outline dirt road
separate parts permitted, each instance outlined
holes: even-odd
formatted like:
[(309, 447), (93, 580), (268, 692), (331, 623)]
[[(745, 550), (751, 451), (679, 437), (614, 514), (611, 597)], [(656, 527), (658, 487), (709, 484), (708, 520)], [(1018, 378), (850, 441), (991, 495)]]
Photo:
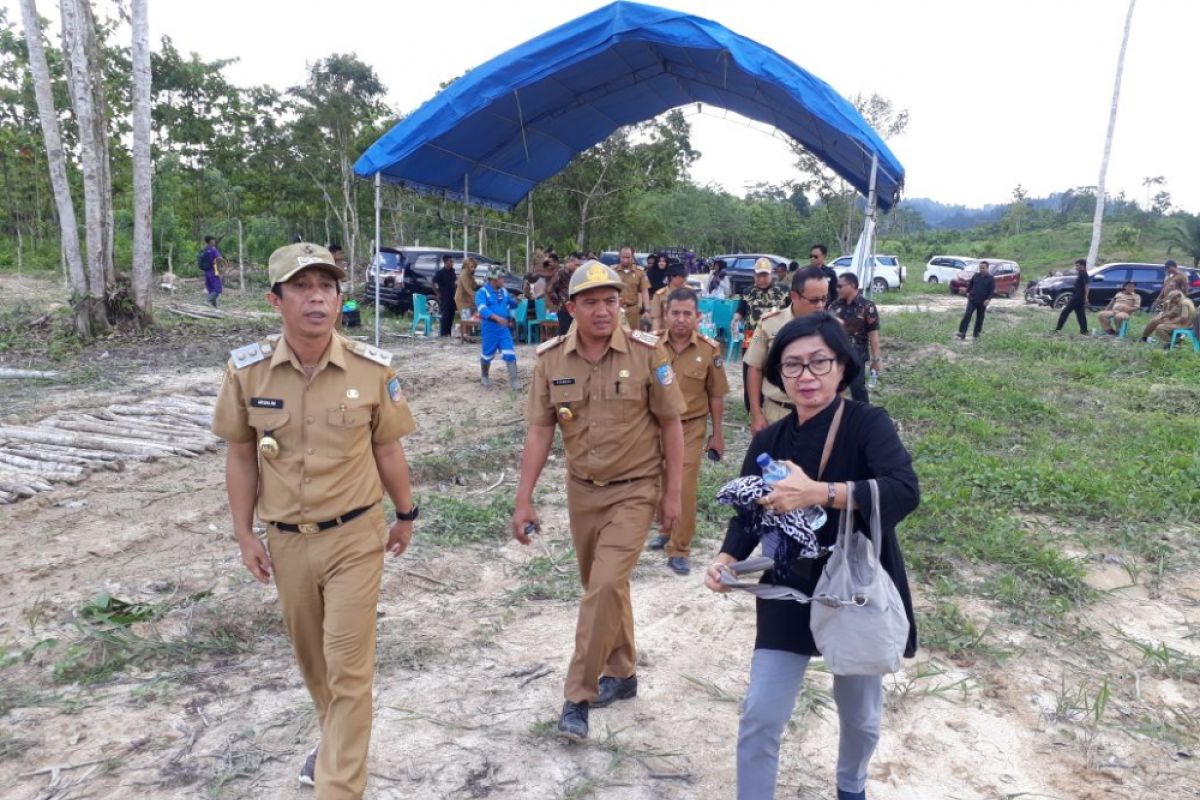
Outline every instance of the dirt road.
[[(592, 713), (592, 737), (585, 746), (566, 745), (551, 736), (572, 639), (577, 584), (563, 506), (561, 456), (546, 470), (538, 497), (546, 529), (532, 548), (508, 540), (502, 502), (512, 498), (521, 434), (521, 401), (501, 389), (480, 390), (474, 347), (426, 340), (390, 338), (421, 430), (406, 442), (422, 502), (441, 511), (441, 523), (423, 520), (410, 553), (386, 564), (380, 608), (378, 673), (369, 798), (719, 798), (732, 796), (737, 718), (753, 641), (753, 603), (706, 592), (697, 573), (682, 579), (665, 570), (661, 555), (645, 554), (635, 576), (640, 689), (638, 699)], [(131, 467), (0, 510), (0, 796), (14, 800), (238, 797), (311, 798), (294, 778), (315, 734), (313, 716), (279, 624), (273, 590), (253, 583), (240, 565), (225, 508), (222, 452)], [(895, 800), (1043, 797), (1079, 800), (1200, 797), (1194, 753), (1136, 730), (1137, 708), (1120, 708), (1130, 726), (1087, 727), (1066, 650), (1033, 632), (1009, 628), (997, 611), (976, 602), (972, 614), (995, 623), (991, 636), (1012, 653), (1002, 661), (965, 659), (927, 650), (888, 681), (884, 734), (872, 770), (870, 797)], [(107, 389), (61, 386), (23, 404), (18, 416), (105, 405), (120, 398), (210, 390), (220, 379), (220, 351), (249, 340), (225, 331), (203, 346), (168, 336), (141, 362), (110, 349), (119, 368)], [(1154, 590), (1112, 565), (1099, 565), (1093, 580), (1113, 594), (1088, 610), (1200, 658), (1196, 641), (1200, 580), (1196, 574)], [(815, 672), (783, 744), (780, 798), (832, 798), (836, 734), (829, 675)], [(1200, 718), (1194, 681), (1144, 674), (1145, 702), (1176, 708), (1181, 729)], [(101, 594), (148, 607), (152, 617), (106, 639), (87, 618)], [(730, 412), (728, 439), (735, 464), (748, 439), (740, 416)], [(695, 560), (702, 565), (719, 544), (718, 524), (706, 522)], [(523, 378), (532, 369), (532, 348), (522, 346), (519, 356)], [(927, 610), (924, 587), (917, 586), (918, 604)], [(463, 508), (484, 509), (468, 519)]]

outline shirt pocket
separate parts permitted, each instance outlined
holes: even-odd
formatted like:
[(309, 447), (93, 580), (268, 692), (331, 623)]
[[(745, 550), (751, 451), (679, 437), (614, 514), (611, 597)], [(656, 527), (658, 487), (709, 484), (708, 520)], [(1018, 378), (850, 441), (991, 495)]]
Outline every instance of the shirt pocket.
[(373, 409), (367, 408), (342, 408), (326, 409), (324, 423), (315, 432), (315, 443), (322, 455), (334, 458), (343, 458), (354, 455), (356, 450), (370, 447), (370, 425)]
[(614, 423), (622, 423), (631, 421), (647, 407), (646, 386), (645, 382), (630, 378), (618, 380), (604, 387), (603, 415), (599, 415), (602, 421)]
[(256, 430), (260, 437), (268, 432), (278, 431), (286, 425), (289, 419), (289, 412), (272, 409), (249, 408), (247, 412), (248, 424)]
[[(557, 418), (559, 409), (565, 407), (571, 410), (572, 414), (576, 416), (580, 413), (584, 398), (584, 387), (578, 383), (557, 385), (552, 384), (549, 388), (549, 401)], [(562, 422), (564, 426), (570, 423)]]

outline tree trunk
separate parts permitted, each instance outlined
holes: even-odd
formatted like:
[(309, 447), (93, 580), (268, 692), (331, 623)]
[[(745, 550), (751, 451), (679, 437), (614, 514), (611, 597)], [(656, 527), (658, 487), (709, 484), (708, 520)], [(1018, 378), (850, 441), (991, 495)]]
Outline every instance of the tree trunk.
[(1101, 241), (1103, 215), (1105, 202), (1105, 182), (1117, 114), (1124, 63), (1130, 32), (1132, 16), (1137, 0), (1130, 0), (1125, 23), (1123, 36), (1119, 54), (1108, 126), (1096, 194), (1096, 203), (1093, 221), (1091, 241), (1087, 261), (1088, 268), (1095, 266)]
[(90, 320), (90, 332), (94, 334), (108, 330), (109, 326), (105, 305), (107, 290), (104, 254), (104, 240), (105, 212), (102, 196), (102, 181), (99, 144), (96, 140), (94, 121), (95, 116), (94, 95), (90, 90), (90, 69), (81, 31), (82, 19), (78, 4), (81, 0), (59, 0), (62, 23), (63, 47), (73, 108), (78, 127), (84, 187), (87, 270), (86, 298), (80, 300)]
[(40, 22), (34, 0), (21, 0), (26, 42), (41, 126), (46, 149), (47, 159), (60, 229), (62, 258), (72, 291), (76, 298), (76, 329), (81, 336), (91, 336), (91, 329), (87, 314), (80, 315), (79, 310), (88, 293), (88, 282), (81, 256), (76, 217), (67, 174), (65, 156), (56, 112), (54, 106), (48, 66), (42, 41)]
[(86, 86), (91, 95), (92, 103), (91, 123), (97, 150), (97, 166), (100, 184), (102, 252), (106, 291), (115, 286), (114, 241), (115, 224), (114, 220), (112, 174), (107, 123), (107, 113), (106, 88), (103, 75), (103, 54), (98, 41), (95, 17), (89, 0), (74, 0), (78, 11), (78, 31), (88, 67)]
[(132, 279), (132, 288), (135, 302), (141, 313), (141, 324), (152, 324), (152, 249), (151, 112), (151, 79), (148, 10), (148, 0), (132, 0), (133, 157), (133, 185), (134, 229)]

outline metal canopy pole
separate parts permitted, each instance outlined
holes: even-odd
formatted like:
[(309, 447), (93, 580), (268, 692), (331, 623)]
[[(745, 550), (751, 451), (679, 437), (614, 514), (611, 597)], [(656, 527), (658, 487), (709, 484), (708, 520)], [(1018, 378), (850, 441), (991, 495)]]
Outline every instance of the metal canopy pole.
[(469, 174), (464, 174), (464, 184), (463, 201), (464, 205), (463, 212), (463, 249), (462, 262), (465, 267), (467, 257), (469, 232)]
[(381, 242), (381, 175), (378, 171), (375, 176), (375, 247), (374, 260), (375, 268), (374, 272), (375, 296), (374, 308), (375, 316), (375, 347), (380, 347), (380, 327), (381, 322), (380, 299), (380, 290), (382, 265)]
[(532, 260), (532, 242), (534, 233), (533, 200), (533, 190), (527, 196), (527, 215), (526, 238), (526, 246), (525, 251), (526, 259), (526, 263), (524, 272), (527, 274)]
[(877, 181), (878, 157), (877, 153), (873, 153), (867, 202), (866, 217), (871, 227), (869, 240), (865, 242), (867, 253), (863, 254), (871, 260), (867, 275), (867, 296), (873, 294), (873, 282), (875, 271), (874, 236), (875, 232), (874, 228), (877, 200)]

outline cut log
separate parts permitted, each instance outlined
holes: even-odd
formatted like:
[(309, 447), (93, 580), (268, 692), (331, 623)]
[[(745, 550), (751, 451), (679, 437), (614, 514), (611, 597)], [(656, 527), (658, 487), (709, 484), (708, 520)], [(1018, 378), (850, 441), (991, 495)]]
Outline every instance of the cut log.
[(52, 464), (62, 464), (82, 467), (92, 470), (122, 471), (123, 465), (120, 461), (89, 458), (57, 451), (47, 451), (45, 444), (39, 448), (26, 445), (11, 445), (0, 448), (0, 453), (24, 458), (37, 460)]
[(122, 467), (121, 459), (130, 460), (130, 456), (109, 451), (90, 449), (45, 443), (35, 443), (23, 441), (7, 441), (2, 444), (7, 449), (17, 451), (24, 451), (76, 457), (92, 463), (100, 463), (115, 464), (117, 470)]
[(172, 437), (148, 431), (99, 423), (93, 423), (78, 419), (60, 419), (48, 418), (39, 422), (37, 427), (45, 427), (67, 431), (73, 431), (85, 434), (94, 434), (109, 437), (135, 440), (141, 443), (187, 451), (197, 454), (204, 452), (212, 447), (207, 443), (197, 441), (189, 437), (180, 436)]
[(39, 378), (54, 378), (58, 377), (62, 374), (57, 371), (29, 370), (25, 369), (4, 368), (0, 367), (0, 379), (16, 379)]
[(77, 477), (81, 477), (87, 475), (87, 470), (79, 466), (62, 463), (50, 463), (46, 461), (33, 459), (18, 455), (0, 453), (0, 464), (19, 469), (28, 472), (51, 474), (71, 475)]
[(110, 451), (115, 453), (132, 454), (142, 456), (148, 455), (158, 457), (175, 454), (190, 457), (196, 455), (187, 449), (155, 443), (144, 440), (135, 441), (107, 436), (89, 435), (46, 427), (29, 428), (0, 425), (0, 438), (4, 438), (39, 443), (43, 443)]

